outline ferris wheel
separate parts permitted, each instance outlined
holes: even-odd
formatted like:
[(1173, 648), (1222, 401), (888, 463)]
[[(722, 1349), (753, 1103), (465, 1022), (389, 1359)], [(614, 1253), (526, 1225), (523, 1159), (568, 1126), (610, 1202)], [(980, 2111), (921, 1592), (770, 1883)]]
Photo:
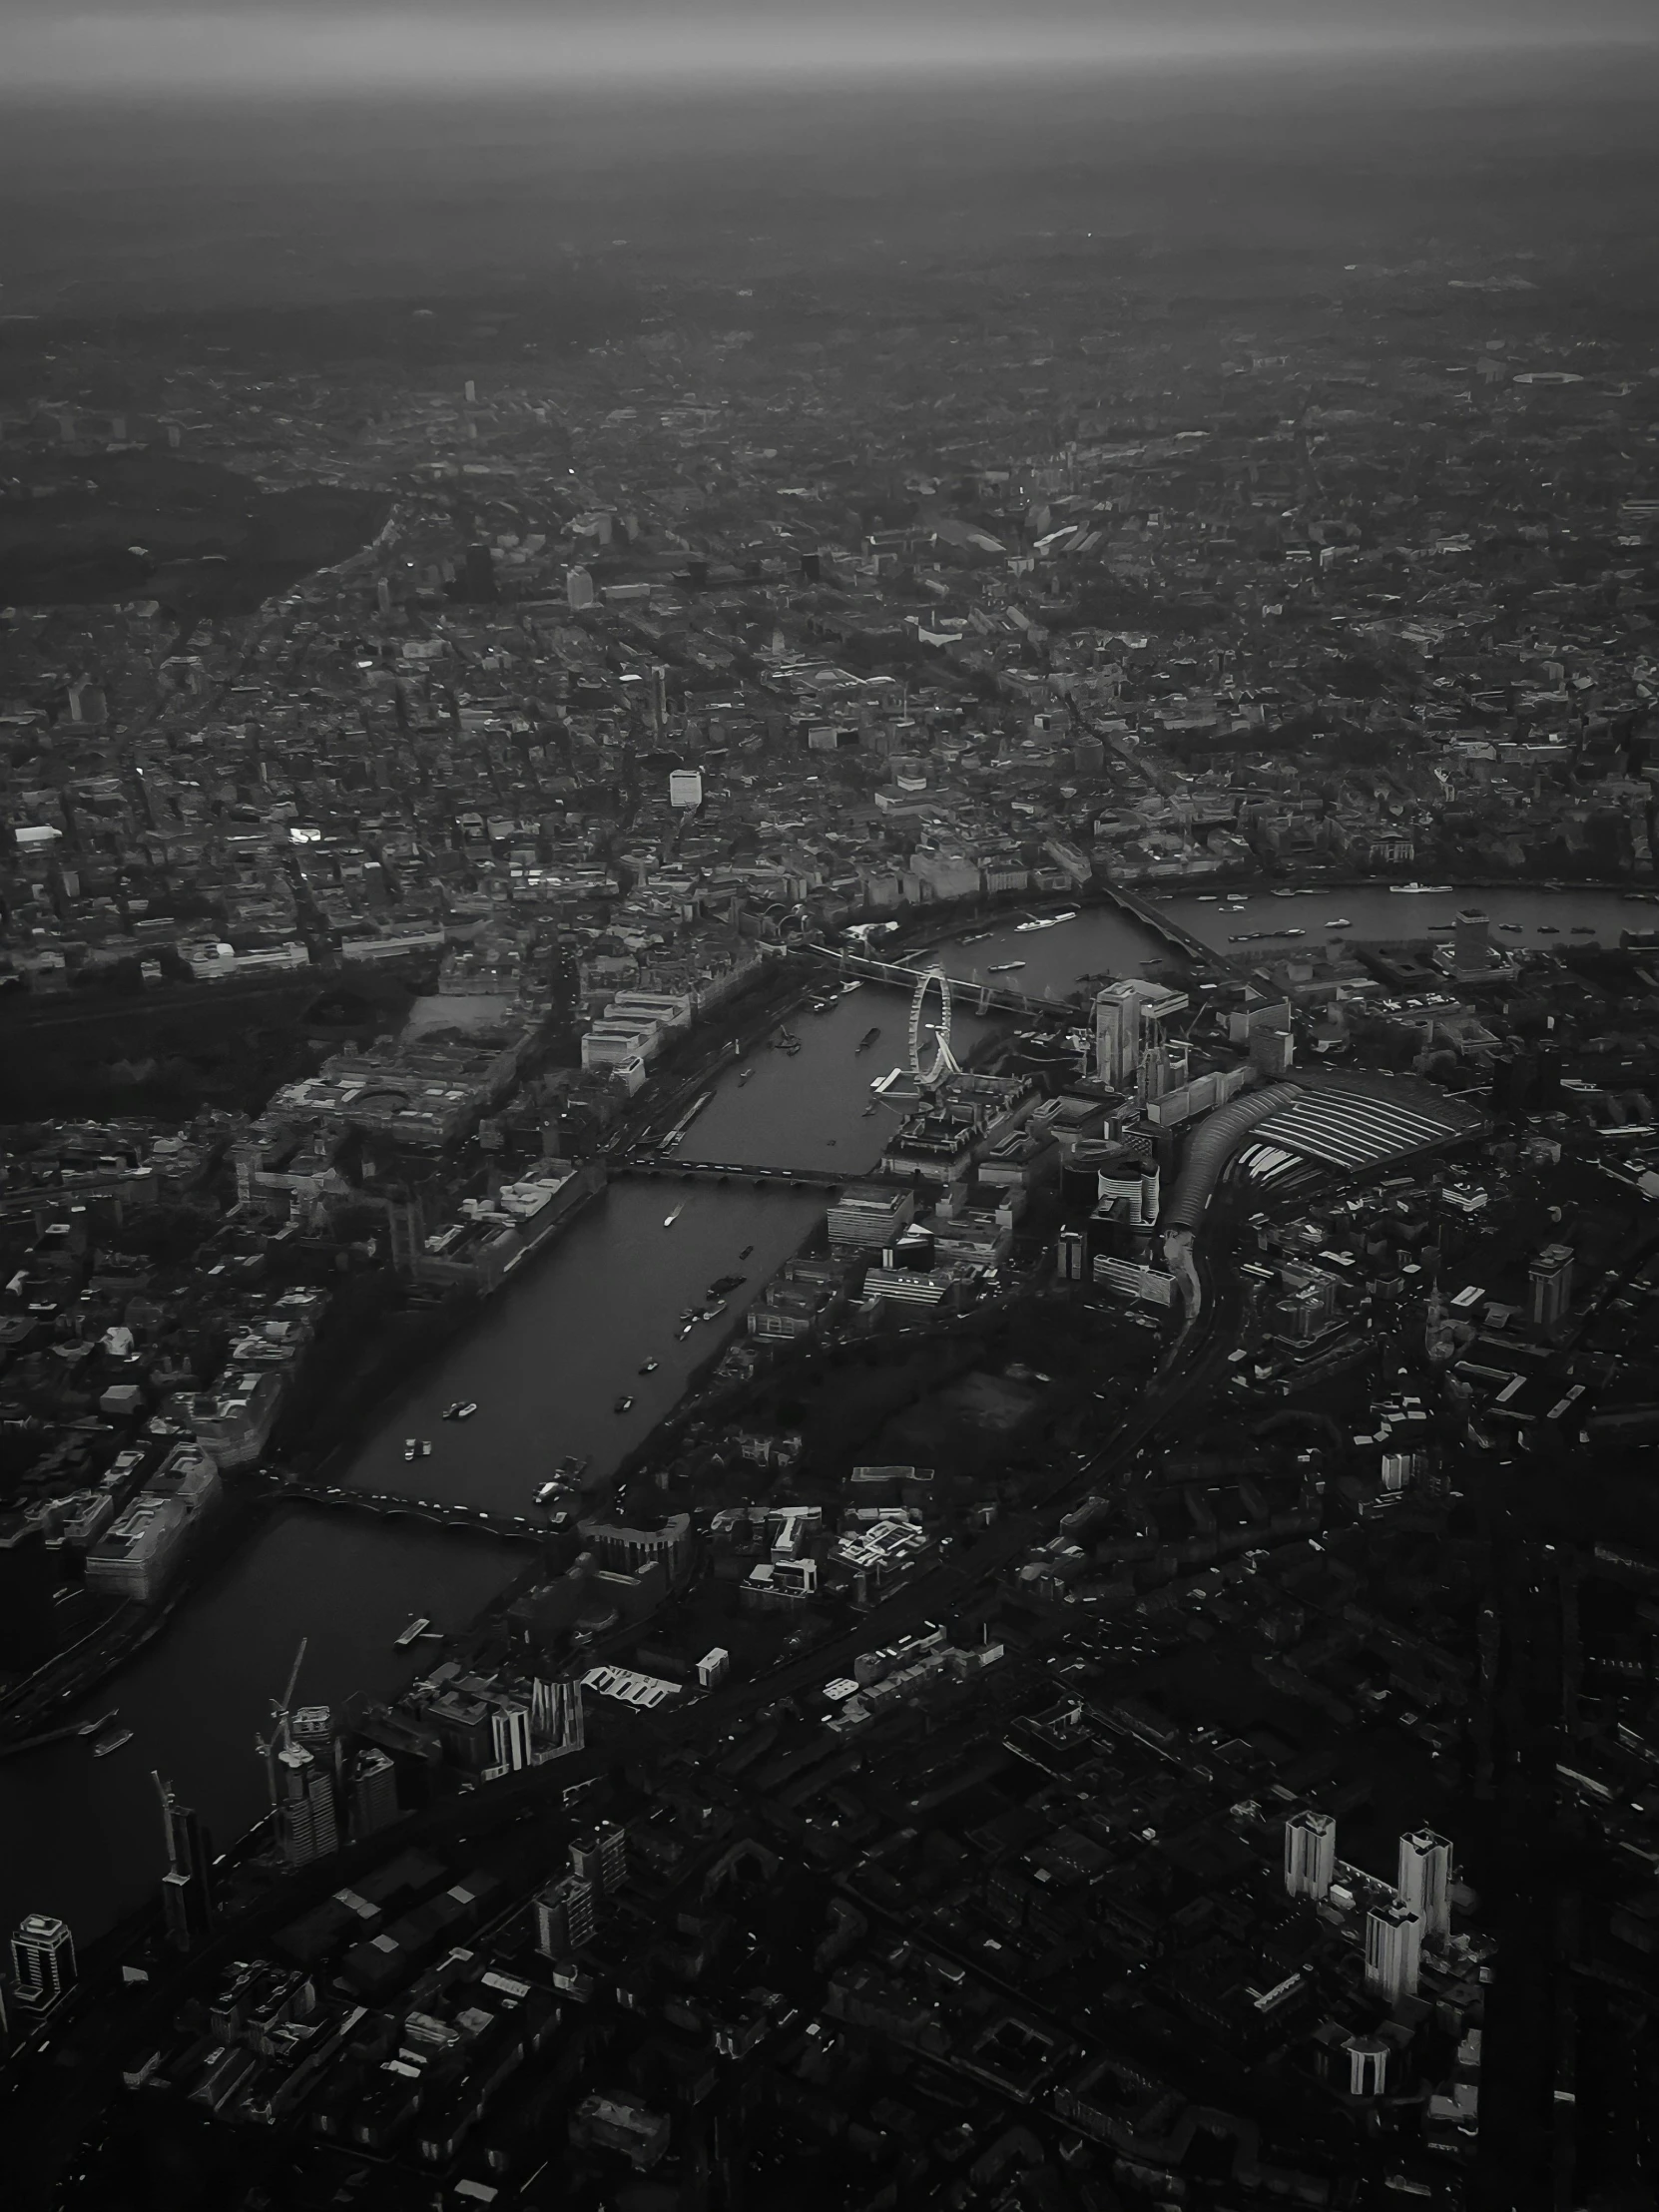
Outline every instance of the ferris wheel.
[[(942, 966), (936, 962), (919, 972), (911, 1003), (908, 1030), (910, 1068), (918, 1086), (925, 1089), (937, 1086), (948, 1074), (960, 1071), (950, 1048), (951, 995), (949, 978)], [(926, 1020), (928, 992), (936, 985), (939, 1005), (937, 1020)], [(931, 1038), (931, 1065), (924, 1065), (924, 1053)]]

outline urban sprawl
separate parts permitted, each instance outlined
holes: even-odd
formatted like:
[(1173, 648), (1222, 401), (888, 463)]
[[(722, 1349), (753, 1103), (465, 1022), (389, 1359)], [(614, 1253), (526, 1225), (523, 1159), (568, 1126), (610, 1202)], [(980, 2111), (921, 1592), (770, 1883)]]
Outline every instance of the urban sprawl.
[[(676, 1415), (614, 1470), (550, 1446), (493, 1526), (525, 1571), (458, 1637), (410, 1622), (406, 1688), (308, 1703), (304, 1652), (248, 1729), (271, 1811), (250, 1837), (218, 1840), (158, 1772), (155, 1908), (96, 1942), (35, 1911), (10, 1936), (6, 2067), (42, 2115), (35, 2156), (91, 2170), (149, 2131), (189, 2136), (236, 2204), (1027, 2206), (1462, 2205), (1478, 2159), (1559, 2160), (1572, 2203), (1619, 2202), (1652, 2148), (1654, 1958), (1659, 1952), (1659, 1546), (1639, 1497), (1659, 1434), (1659, 385), (1636, 351), (1536, 328), (1526, 266), (1355, 268), (1323, 307), (1226, 312), (1068, 276), (993, 268), (976, 296), (859, 308), (802, 286), (654, 298), (640, 325), (587, 346), (518, 344), (512, 313), (388, 307), (383, 361), (319, 370), (137, 350), (121, 395), (94, 336), (58, 331), (34, 401), (0, 420), (0, 511), (50, 542), (56, 514), (149, 501), (349, 498), (358, 548), (236, 611), (236, 562), (170, 519), (126, 549), (133, 584), (0, 617), (0, 1750), (117, 1752), (121, 1671), (272, 1516), (328, 1506), (353, 1382), (512, 1298), (612, 1185), (652, 1177), (667, 1235), (699, 1171), (698, 1114), (858, 991), (867, 1171), (768, 1171), (823, 1202), (796, 1254), (688, 1312), (709, 1352)], [(973, 942), (1109, 917), (1150, 948), (1134, 969), (1039, 990)], [(1518, 884), (1626, 894), (1617, 930), (1500, 925), (1487, 906)], [(1387, 885), (1388, 928), (1358, 929), (1343, 904)], [(1424, 887), (1456, 888), (1456, 919), (1424, 925)]]

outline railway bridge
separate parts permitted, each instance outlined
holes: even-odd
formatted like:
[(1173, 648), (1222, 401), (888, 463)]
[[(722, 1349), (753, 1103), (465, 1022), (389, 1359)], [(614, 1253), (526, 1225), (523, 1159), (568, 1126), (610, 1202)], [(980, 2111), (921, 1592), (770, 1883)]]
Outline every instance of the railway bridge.
[[(1077, 1004), (1068, 1000), (1034, 997), (1001, 986), (950, 976), (951, 997), (962, 1009), (979, 1014), (1004, 1013), (1023, 1019), (1075, 1021), (1081, 1018)], [(872, 955), (809, 940), (796, 948), (801, 954), (834, 967), (839, 973), (913, 993), (918, 979), (934, 955), (920, 954), (914, 964), (882, 960)]]

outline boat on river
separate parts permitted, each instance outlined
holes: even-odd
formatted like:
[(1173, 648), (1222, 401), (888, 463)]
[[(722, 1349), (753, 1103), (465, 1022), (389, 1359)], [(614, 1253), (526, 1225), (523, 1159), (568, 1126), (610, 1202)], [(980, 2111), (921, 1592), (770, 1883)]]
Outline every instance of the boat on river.
[(683, 1201), (674, 1207), (664, 1220), (663, 1225), (665, 1230), (673, 1227), (684, 1211), (685, 1202)]
[(100, 1758), (106, 1757), (119, 1750), (132, 1741), (134, 1733), (130, 1728), (99, 1740), (93, 1747), (93, 1756)]
[(1455, 886), (1448, 884), (1428, 884), (1412, 881), (1401, 883), (1395, 883), (1385, 886), (1390, 894), (1403, 895), (1448, 894), (1454, 890)]
[(660, 1364), (654, 1357), (643, 1362), (637, 1372), (642, 1376), (647, 1376), (657, 1371)]
[(881, 1032), (879, 1025), (872, 1025), (863, 1035), (855, 1048), (855, 1056), (863, 1052), (879, 1039)]
[(430, 1619), (424, 1616), (413, 1619), (398, 1635), (394, 1640), (394, 1648), (401, 1649), (407, 1648), (417, 1641), (430, 1627)]
[(432, 1448), (430, 1440), (414, 1437), (405, 1437), (403, 1447), (403, 1456), (406, 1463), (430, 1456)]
[(1352, 928), (1354, 925), (1350, 917), (1336, 917), (1327, 920), (1324, 926), (1329, 930), (1338, 930)]
[(618, 1415), (624, 1414), (630, 1410), (635, 1402), (631, 1394), (623, 1393), (614, 1401), (613, 1410)]
[(83, 1739), (99, 1736), (118, 1718), (120, 1708), (115, 1708), (96, 1719), (81, 1724), (77, 1732)]
[(1013, 972), (1023, 968), (1027, 963), (1023, 960), (1016, 960), (987, 966), (986, 973), (992, 975)]

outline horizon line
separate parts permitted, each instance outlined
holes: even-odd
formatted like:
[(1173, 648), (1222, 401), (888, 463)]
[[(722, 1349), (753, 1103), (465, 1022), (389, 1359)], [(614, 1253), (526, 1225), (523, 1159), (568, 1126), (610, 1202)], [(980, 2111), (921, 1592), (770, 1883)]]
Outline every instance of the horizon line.
[(752, 89), (779, 85), (824, 90), (903, 73), (955, 83), (999, 73), (1031, 78), (1067, 72), (1132, 76), (1153, 69), (1257, 68), (1490, 59), (1528, 60), (1659, 55), (1659, 23), (1412, 24), (1406, 36), (1336, 23), (1316, 35), (1278, 28), (1007, 25), (979, 20), (969, 30), (892, 22), (850, 30), (822, 24), (757, 27), (752, 18), (687, 29), (684, 19), (633, 18), (629, 24), (527, 24), (522, 17), (488, 15), (463, 23), (409, 22), (362, 10), (329, 18), (227, 19), (173, 8), (140, 16), (85, 13), (0, 25), (0, 107), (46, 98), (87, 102), (140, 95), (167, 103), (225, 97), (337, 99), (376, 93), (518, 92), (527, 96), (614, 86)]

